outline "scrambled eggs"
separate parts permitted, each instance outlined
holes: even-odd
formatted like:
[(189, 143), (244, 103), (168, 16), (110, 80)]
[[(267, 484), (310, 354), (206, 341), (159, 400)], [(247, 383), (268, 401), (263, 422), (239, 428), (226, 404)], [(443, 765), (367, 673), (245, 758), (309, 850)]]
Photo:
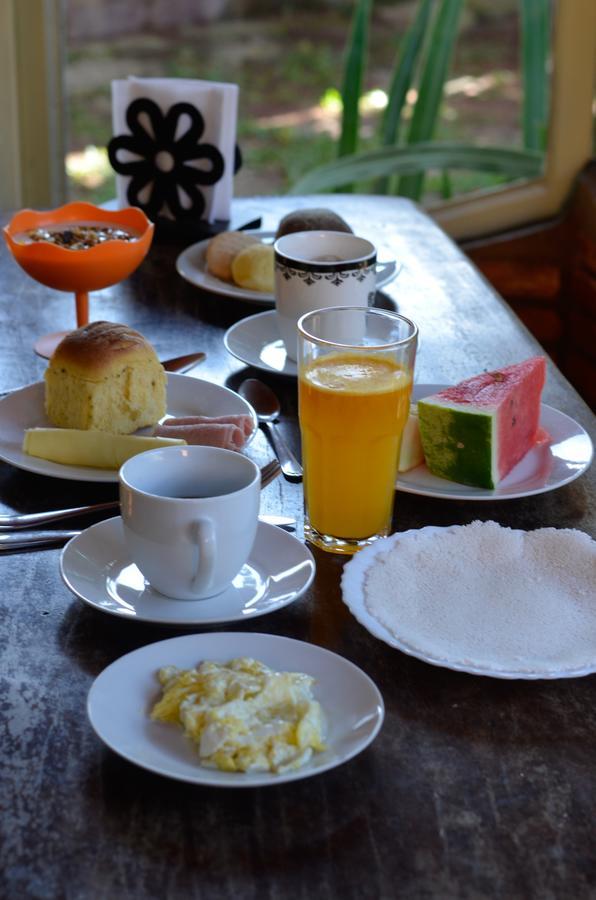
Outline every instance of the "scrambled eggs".
[(164, 693), (152, 710), (151, 717), (156, 720), (182, 725), (186, 734), (196, 743), (201, 763), (225, 771), (263, 770), (278, 773), (299, 768), (312, 758), (313, 751), (324, 750), (324, 719), (321, 707), (310, 692), (315, 679), (303, 673), (277, 672), (258, 661), (250, 658), (237, 658), (225, 664), (208, 661), (202, 662), (196, 669), (182, 670), (170, 665), (159, 670), (158, 677)]

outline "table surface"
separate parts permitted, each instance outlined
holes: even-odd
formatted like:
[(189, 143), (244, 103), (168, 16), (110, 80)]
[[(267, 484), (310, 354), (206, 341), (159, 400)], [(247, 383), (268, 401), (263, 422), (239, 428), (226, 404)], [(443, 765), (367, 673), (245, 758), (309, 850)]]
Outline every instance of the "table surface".
[[(68, 592), (59, 575), (59, 549), (2, 555), (0, 700), (1, 816), (0, 889), (4, 897), (68, 898), (374, 898), (595, 897), (596, 851), (593, 820), (596, 797), (596, 676), (556, 681), (502, 681), (433, 667), (399, 652), (372, 637), (342, 604), (339, 582), (344, 558), (316, 551), (317, 575), (311, 588), (296, 604), (241, 626), (241, 630), (285, 635), (326, 647), (357, 664), (376, 682), (384, 697), (387, 717), (376, 741), (359, 756), (335, 770), (291, 784), (237, 791), (186, 785), (140, 770), (103, 746), (86, 720), (86, 696), (94, 678), (111, 662), (133, 649), (189, 630), (123, 621), (88, 608)], [(359, 231), (404, 264), (399, 277), (385, 290), (400, 312), (418, 322), (421, 338), (416, 377), (420, 383), (447, 383), (542, 352), (537, 343), (456, 246), (414, 204), (402, 199), (338, 195), (312, 198), (250, 198), (234, 202), (234, 226), (261, 215), (264, 229), (274, 229), (282, 214), (299, 206), (332, 206)], [(176, 276), (175, 259), (185, 244), (159, 238), (140, 269), (124, 283), (91, 296), (91, 317), (127, 323), (144, 333), (163, 358), (203, 349), (208, 358), (193, 375), (233, 387), (246, 375), (260, 376), (280, 393), (283, 407), (282, 429), (299, 452), (296, 380), (250, 370), (223, 349), (222, 334), (236, 321), (263, 308), (205, 293)], [(595, 536), (595, 467), (581, 478), (555, 491), (524, 499), (476, 504), (398, 494), (394, 530), (467, 523), (479, 518), (525, 529), (547, 526), (578, 528)], [(40, 380), (46, 363), (31, 352), (35, 336), (74, 325), (74, 301), (31, 281), (0, 248), (0, 391)], [(117, 498), (117, 486), (63, 481), (23, 472), (0, 462), (0, 512), (42, 510)], [(594, 415), (551, 363), (543, 401), (569, 414), (594, 435)], [(302, 515), (302, 486), (279, 479), (262, 493), (262, 512)], [(260, 432), (249, 452), (260, 464), (271, 456), (265, 436)]]

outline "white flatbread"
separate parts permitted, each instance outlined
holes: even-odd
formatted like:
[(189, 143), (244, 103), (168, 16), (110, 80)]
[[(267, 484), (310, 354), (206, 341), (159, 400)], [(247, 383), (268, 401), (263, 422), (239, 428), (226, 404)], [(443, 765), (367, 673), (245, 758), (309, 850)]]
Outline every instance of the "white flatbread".
[(370, 616), (405, 650), (428, 661), (470, 671), (540, 674), (568, 672), (596, 666), (596, 542), (579, 530), (546, 528), (530, 532), (502, 527), (496, 523), (475, 521), (469, 525), (440, 528), (430, 527), (398, 534), (361, 552), (344, 568), (344, 599), (360, 619), (353, 606), (354, 576), (358, 574), (365, 616)]

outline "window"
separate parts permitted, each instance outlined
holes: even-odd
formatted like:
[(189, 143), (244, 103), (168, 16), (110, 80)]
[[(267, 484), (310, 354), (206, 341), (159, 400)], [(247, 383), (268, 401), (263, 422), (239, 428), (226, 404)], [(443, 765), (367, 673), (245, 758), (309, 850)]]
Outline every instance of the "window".
[[(54, 205), (67, 197), (64, 175), (65, 135), (83, 139), (68, 157), (71, 172), (87, 153), (98, 169), (88, 195), (97, 202), (114, 193), (111, 181), (100, 184), (107, 171), (102, 149), (110, 135), (109, 81), (127, 74), (197, 77), (239, 81), (241, 102), (239, 140), (245, 156), (245, 167), (237, 177), (236, 194), (281, 193), (308, 168), (334, 156), (337, 131), (333, 86), (338, 86), (351, 11), (335, 4), (287, 3), (280, 9), (279, 4), (258, 4), (263, 12), (232, 18), (237, 5), (229, 0), (224, 18), (209, 23), (189, 22), (182, 30), (176, 53), (171, 52), (175, 35), (165, 30), (155, 31), (143, 46), (129, 35), (103, 39), (111, 55), (97, 66), (100, 73), (93, 104), (80, 90), (82, 62), (100, 54), (102, 42), (71, 44), (64, 52), (60, 44), (61, 18), (75, 0), (41, 0), (5, 0), (0, 6), (0, 97), (4, 126), (0, 142), (0, 200), (3, 207)], [(592, 0), (557, 1), (555, 10), (551, 112), (545, 173), (537, 179), (452, 197), (449, 201), (428, 200), (428, 207), (440, 224), (456, 238), (470, 237), (550, 216), (560, 208), (576, 175), (592, 154), (593, 79), (596, 56), (596, 7)], [(409, 4), (374, 5), (378, 28), (388, 33), (402, 27)], [(389, 51), (375, 50), (372, 69), (390, 65)], [(276, 41), (285, 28), (292, 41), (280, 51)], [(201, 35), (216, 50), (209, 56), (201, 55)], [(82, 197), (86, 189), (71, 180), (69, 192)], [(160, 5), (139, 3), (145, 17)], [(267, 101), (275, 73), (275, 104)], [(517, 15), (517, 2), (504, 4), (510, 15)], [(379, 96), (371, 90), (366, 100), (373, 106)], [(66, 72), (67, 91), (62, 91), (61, 67)], [(136, 49), (132, 68), (125, 51)], [(101, 111), (100, 119), (90, 121), (93, 108)], [(62, 127), (66, 109), (70, 112), (68, 129)], [(455, 71), (451, 82), (456, 88), (461, 72)], [(233, 34), (233, 40), (223, 48), (224, 35)], [(307, 120), (311, 132), (301, 126)]]
[(500, 191), (482, 196), (454, 199), (431, 209), (433, 216), (456, 239), (485, 234), (553, 216), (561, 207), (577, 175), (593, 155), (594, 80), (596, 57), (596, 5), (590, 0), (576, 0), (569, 2), (559, 1), (556, 6), (553, 45), (553, 70), (547, 155), (544, 174), (537, 180), (507, 187)]

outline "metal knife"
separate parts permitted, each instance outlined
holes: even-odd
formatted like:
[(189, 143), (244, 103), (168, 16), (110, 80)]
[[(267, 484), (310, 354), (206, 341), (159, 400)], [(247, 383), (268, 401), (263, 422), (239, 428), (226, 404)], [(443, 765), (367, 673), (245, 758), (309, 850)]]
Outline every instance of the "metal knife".
[[(61, 546), (74, 537), (80, 535), (81, 531), (75, 530), (71, 531), (65, 530), (41, 530), (35, 531), (20, 531), (0, 534), (0, 552), (10, 552), (20, 550), (32, 550), (47, 547)], [(259, 521), (268, 524), (274, 525), (290, 531), (295, 531), (295, 518), (272, 515), (259, 516)]]

